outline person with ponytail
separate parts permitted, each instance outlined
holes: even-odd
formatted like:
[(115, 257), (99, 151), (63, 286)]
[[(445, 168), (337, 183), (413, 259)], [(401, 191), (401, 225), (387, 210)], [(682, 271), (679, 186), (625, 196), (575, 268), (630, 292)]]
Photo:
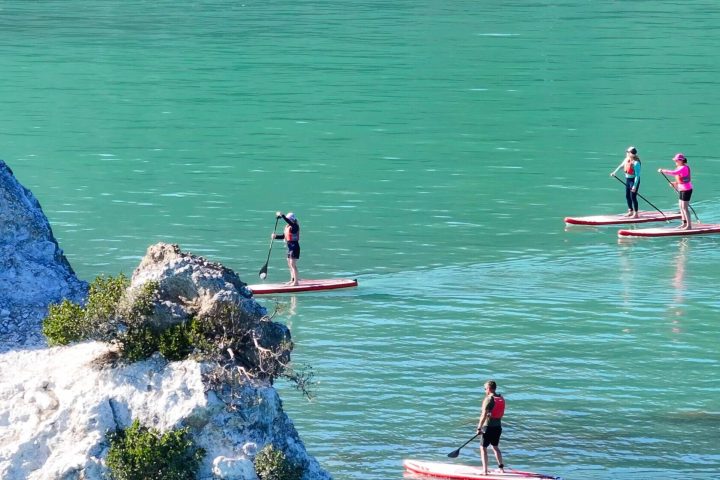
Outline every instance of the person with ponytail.
[(640, 178), (641, 164), (636, 147), (630, 146), (626, 151), (626, 156), (619, 166), (609, 175), (613, 177), (616, 176), (616, 172), (622, 168), (624, 170), (626, 191), (626, 199), (628, 210), (625, 216), (634, 218), (638, 218), (638, 192), (640, 184)]
[(693, 189), (693, 185), (691, 181), (691, 173), (686, 158), (681, 152), (672, 157), (677, 167), (672, 170), (662, 169), (658, 169), (658, 172), (675, 176), (675, 181), (669, 184), (679, 193), (679, 206), (682, 219), (682, 224), (678, 228), (685, 230), (692, 230), (691, 221), (691, 217), (689, 211), (689, 204)]

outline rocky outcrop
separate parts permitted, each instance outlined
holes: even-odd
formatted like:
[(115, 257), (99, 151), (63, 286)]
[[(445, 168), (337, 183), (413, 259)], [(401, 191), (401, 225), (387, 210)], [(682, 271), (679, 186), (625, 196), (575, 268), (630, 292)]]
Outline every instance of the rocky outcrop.
[(133, 296), (139, 294), (146, 283), (155, 281), (158, 285), (158, 294), (154, 302), (153, 313), (143, 320), (158, 330), (195, 318), (226, 332), (219, 341), (224, 346), (215, 358), (226, 366), (239, 367), (254, 377), (272, 380), (290, 360), (292, 345), (290, 333), (285, 325), (265, 319), (266, 310), (252, 298), (252, 294), (236, 273), (220, 264), (211, 262), (202, 257), (181, 251), (179, 245), (159, 243), (150, 247), (133, 274), (127, 296), (127, 303), (132, 303)]
[[(199, 321), (223, 321), (221, 330), (230, 329), (233, 334), (223, 338), (219, 355), (202, 356), (197, 360), (169, 362), (157, 353), (148, 360), (132, 363), (117, 361), (117, 345), (95, 342), (35, 351), (14, 351), (0, 355), (0, 476), (3, 480), (52, 479), (104, 480), (108, 473), (105, 461), (109, 449), (108, 432), (128, 428), (134, 419), (161, 431), (188, 426), (192, 439), (206, 451), (198, 479), (257, 480), (253, 463), (256, 453), (267, 443), (284, 452), (286, 457), (303, 468), (305, 480), (323, 480), (331, 478), (306, 451), (292, 423), (282, 410), (282, 403), (271, 383), (289, 361), (292, 345), (289, 328), (266, 317), (264, 308), (257, 303), (238, 276), (223, 266), (182, 251), (175, 245), (161, 243), (150, 247), (133, 276), (123, 301), (128, 303), (150, 281), (157, 285), (150, 314), (142, 320), (157, 328), (165, 328), (192, 318)], [(233, 306), (234, 317), (228, 320), (224, 315)]]
[(103, 365), (101, 360), (110, 349), (106, 344), (96, 342), (34, 351), (14, 351), (0, 355), (0, 477), (4, 480), (101, 480), (107, 472), (104, 462), (109, 447), (106, 431), (128, 427), (133, 419), (162, 430), (180, 426), (188, 426), (194, 440), (206, 453), (198, 479), (257, 480), (253, 465), (254, 455), (266, 444), (271, 443), (305, 468), (304, 480), (322, 480), (331, 478), (306, 451), (274, 388), (265, 383), (247, 382), (237, 394), (232, 410), (212, 391), (206, 391), (204, 372), (207, 366), (191, 360), (168, 363), (159, 356), (129, 365), (113, 368)]
[(173, 244), (159, 243), (149, 247), (145, 256), (133, 273), (130, 286), (131, 294), (150, 281), (159, 282), (160, 298), (156, 305), (152, 319), (160, 328), (184, 321), (193, 317), (207, 317), (215, 315), (227, 305), (238, 305), (253, 318), (260, 318), (266, 313), (264, 308), (252, 299), (252, 294), (236, 273), (220, 264), (208, 261), (202, 257), (181, 251), (180, 246)]
[(50, 304), (60, 302), (65, 298), (79, 303), (86, 296), (87, 284), (77, 278), (54, 237), (50, 225), (34, 195), (19, 183), (10, 168), (0, 159), (0, 352), (13, 348), (44, 346), (45, 342), (40, 332), (40, 325)]

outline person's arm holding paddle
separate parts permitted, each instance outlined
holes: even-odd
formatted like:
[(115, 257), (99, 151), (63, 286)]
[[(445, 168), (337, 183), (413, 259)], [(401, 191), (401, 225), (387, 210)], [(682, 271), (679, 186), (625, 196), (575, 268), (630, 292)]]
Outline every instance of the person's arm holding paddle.
[(483, 400), (480, 417), (478, 422), (477, 431), (478, 434), (482, 434), (486, 431), (487, 423), (490, 418), (490, 413), (494, 404), (492, 397), (488, 397), (486, 396)]
[(625, 162), (625, 160), (623, 160), (618, 166), (615, 170), (610, 173), (610, 177), (615, 177), (618, 171), (624, 166)]

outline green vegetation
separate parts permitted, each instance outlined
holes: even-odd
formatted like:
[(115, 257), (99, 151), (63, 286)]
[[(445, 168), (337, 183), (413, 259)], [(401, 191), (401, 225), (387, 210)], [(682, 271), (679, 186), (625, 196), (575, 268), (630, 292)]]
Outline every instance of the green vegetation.
[(61, 304), (50, 306), (48, 315), (43, 322), (42, 330), (50, 345), (66, 345), (71, 343), (90, 339), (107, 341), (111, 339), (117, 322), (117, 313), (120, 300), (129, 283), (128, 279), (121, 274), (117, 277), (107, 277), (99, 276), (90, 284), (87, 302), (84, 307), (65, 300)]
[(110, 277), (98, 276), (90, 285), (88, 299), (85, 309), (85, 315), (87, 320), (93, 325), (111, 322), (116, 318), (119, 303), (125, 291), (129, 285), (129, 281), (122, 273), (116, 277)]
[(121, 337), (120, 342), (122, 357), (132, 362), (149, 358), (155, 351), (159, 352), (168, 360), (172, 361), (185, 360), (195, 349), (196, 337), (194, 333), (198, 322), (194, 319), (187, 323), (183, 323), (171, 326), (163, 330), (158, 330), (146, 325), (131, 326), (126, 333)]
[(119, 311), (129, 324), (134, 325), (141, 324), (150, 318), (154, 312), (154, 302), (158, 296), (159, 284), (153, 281), (145, 282), (135, 293), (132, 298), (117, 297), (115, 305), (116, 310)]
[[(148, 282), (141, 287), (131, 300), (125, 297), (130, 281), (121, 273), (116, 277), (99, 276), (90, 285), (87, 301), (84, 307), (65, 300), (61, 304), (50, 306), (48, 315), (43, 322), (42, 330), (50, 345), (66, 345), (74, 342), (86, 340), (114, 341), (119, 344), (122, 356), (131, 361), (141, 360), (148, 357), (158, 350), (168, 352), (174, 361), (180, 355), (182, 340), (177, 339), (175, 334), (165, 335), (147, 326), (146, 321), (153, 313), (154, 300), (157, 295), (159, 287), (158, 282)], [(187, 341), (185, 341), (184, 357), (188, 352)], [(166, 349), (165, 342), (170, 345)]]
[(85, 319), (85, 313), (82, 307), (67, 300), (63, 300), (61, 304), (55, 304), (50, 306), (48, 315), (43, 322), (42, 328), (42, 332), (46, 337), (50, 346), (65, 345), (87, 338), (87, 327)]
[(173, 430), (162, 434), (157, 430), (145, 427), (136, 420), (127, 430), (119, 430), (108, 435), (110, 442), (110, 448), (107, 458), (107, 462), (112, 480), (194, 480), (205, 452), (202, 448), (197, 448), (189, 437), (187, 428)]
[[(86, 340), (95, 340), (117, 344), (117, 358), (130, 362), (141, 361), (158, 352), (170, 361), (184, 360), (193, 354), (199, 360), (216, 364), (216, 372), (210, 376), (214, 385), (220, 388), (222, 383), (236, 385), (248, 376), (270, 381), (283, 376), (306, 396), (311, 399), (312, 371), (308, 369), (294, 371), (290, 364), (290, 355), (293, 345), (285, 327), (266, 318), (259, 320), (237, 305), (219, 305), (217, 310), (172, 326), (160, 327), (154, 315), (160, 294), (160, 285), (156, 282), (147, 282), (138, 288), (128, 289), (130, 281), (121, 274), (116, 277), (99, 276), (91, 283), (87, 300), (84, 306), (67, 301), (51, 306), (43, 324), (42, 330), (50, 345), (63, 345)], [(232, 395), (227, 400), (228, 407), (233, 404)]]
[(303, 469), (300, 465), (295, 464), (289, 460), (281, 450), (277, 449), (272, 445), (268, 444), (255, 456), (255, 469), (260, 480), (298, 480), (302, 477)]

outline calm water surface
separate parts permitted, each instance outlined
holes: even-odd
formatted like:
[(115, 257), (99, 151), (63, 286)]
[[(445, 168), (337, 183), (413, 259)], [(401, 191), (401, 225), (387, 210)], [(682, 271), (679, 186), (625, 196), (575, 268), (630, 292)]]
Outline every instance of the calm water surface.
[[(713, 1), (537, 2), (336, 1), (26, 1), (10, 0), (0, 3), (1, 155), (39, 199), (68, 258), (82, 278), (133, 271), (148, 245), (163, 240), (225, 264), (253, 283), (264, 260), (276, 210), (295, 210), (303, 226), (302, 276), (353, 276), (361, 283), (355, 290), (263, 299), (268, 306), (283, 302), (296, 345), (293, 361), (314, 367), (316, 399), (309, 403), (284, 382), (277, 385), (309, 451), (338, 479), (401, 479), (403, 457), (439, 461), (473, 435), (485, 379), (495, 378), (509, 402), (502, 445), (507, 465), (580, 479), (712, 479), (720, 475), (720, 367), (717, 283), (720, 240), (712, 237), (618, 242), (615, 228), (564, 228), (562, 217), (625, 211), (622, 186), (608, 177), (629, 144), (637, 145), (644, 167), (641, 193), (660, 208), (673, 208), (676, 197), (656, 171), (680, 150), (690, 158), (696, 189), (692, 202), (702, 222), (720, 222), (717, 106), (720, 102), (720, 5)], [(270, 265), (270, 280), (286, 280), (282, 248), (275, 249)], [(464, 448), (457, 462), (480, 464), (476, 444)]]

